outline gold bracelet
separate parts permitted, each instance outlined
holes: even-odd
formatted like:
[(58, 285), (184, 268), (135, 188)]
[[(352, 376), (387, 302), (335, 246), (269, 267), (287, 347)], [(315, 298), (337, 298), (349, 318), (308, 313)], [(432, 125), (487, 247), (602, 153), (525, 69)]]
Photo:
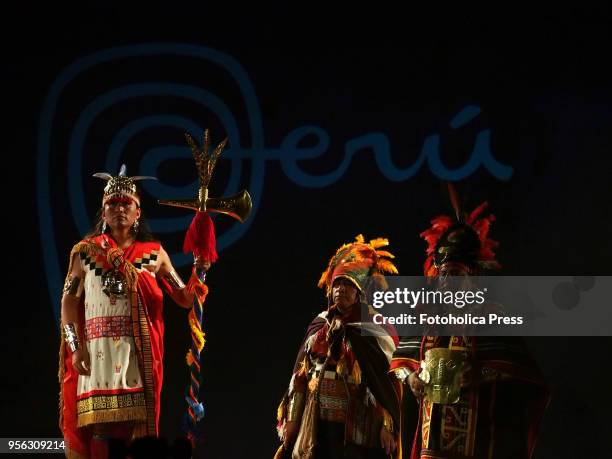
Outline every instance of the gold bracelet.
[(64, 338), (66, 343), (70, 348), (73, 353), (80, 348), (80, 346), (74, 323), (68, 323), (64, 325)]
[(388, 414), (387, 410), (383, 409), (383, 425), (385, 429), (392, 433), (394, 432), (393, 425), (393, 420), (389, 413)]

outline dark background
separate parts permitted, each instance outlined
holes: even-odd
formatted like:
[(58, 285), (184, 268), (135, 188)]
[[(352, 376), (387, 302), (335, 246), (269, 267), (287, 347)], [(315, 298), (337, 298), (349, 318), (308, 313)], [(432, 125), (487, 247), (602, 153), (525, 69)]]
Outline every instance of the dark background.
[[(206, 46), (232, 56), (243, 66), (253, 84), (262, 115), (266, 148), (277, 149), (288, 132), (304, 124), (320, 126), (330, 135), (330, 147), (320, 158), (299, 163), (310, 174), (333, 172), (344, 156), (344, 142), (371, 132), (387, 134), (396, 166), (407, 167), (416, 161), (425, 137), (439, 132), (443, 162), (457, 168), (468, 160), (477, 132), (491, 129), (491, 149), (496, 159), (515, 168), (510, 181), (499, 181), (482, 168), (456, 185), (470, 210), (486, 198), (497, 217), (491, 235), (502, 243), (497, 253), (507, 275), (610, 275), (612, 220), (610, 188), (612, 124), (609, 17), (604, 10), (476, 15), (464, 12), (379, 13), (356, 20), (321, 20), (323, 13), (298, 27), (296, 14), (275, 14), (262, 21), (248, 15), (224, 20), (205, 10), (167, 10), (150, 6), (145, 13), (103, 8), (69, 12), (15, 12), (15, 32), (5, 31), (5, 81), (9, 146), (4, 155), (6, 255), (3, 352), (1, 437), (57, 437), (57, 327), (43, 261), (40, 233), (49, 230), (38, 223), (35, 176), (39, 118), (46, 94), (62, 69), (81, 57), (115, 46), (167, 42)], [(346, 174), (327, 188), (311, 189), (297, 186), (283, 171), (278, 160), (267, 160), (261, 201), (247, 234), (223, 252), (209, 275), (210, 295), (205, 308), (206, 346), (203, 357), (203, 397), (207, 412), (201, 428), (205, 439), (197, 454), (212, 458), (270, 458), (277, 445), (274, 426), (277, 403), (288, 382), (295, 352), (308, 322), (325, 304), (316, 282), (336, 248), (359, 234), (388, 237), (401, 274), (419, 275), (426, 245), (418, 236), (433, 216), (451, 209), (443, 185), (425, 163), (414, 177), (402, 182), (390, 182), (376, 169), (371, 151), (362, 150), (354, 158)], [(88, 132), (81, 177), (66, 177), (67, 141), (79, 113), (95, 96), (120, 85), (148, 81), (179, 81), (211, 90), (235, 112), (243, 148), (252, 142), (240, 96), (231, 80), (205, 63), (154, 56), (100, 67), (75, 80), (59, 106), (54, 125), (49, 179), (52, 184), (54, 227), (60, 266), (67, 266), (69, 249), (79, 238), (67, 201), (69, 180), (82, 181), (91, 218), (99, 204), (101, 185), (88, 176), (101, 170), (109, 140), (127, 121), (146, 115), (174, 112), (212, 129), (213, 139), (219, 140), (225, 131), (214, 114), (190, 101), (169, 97), (136, 98), (104, 112)], [(542, 425), (536, 458), (606, 457), (610, 405), (609, 380), (610, 338), (530, 338), (529, 343), (553, 389), (553, 399)], [(184, 356), (189, 340), (185, 312), (169, 302), (165, 303), (166, 345), (161, 434), (171, 442), (179, 433), (187, 375)], [(124, 149), (128, 172), (136, 173), (142, 152), (159, 144), (183, 146), (181, 129), (162, 127), (137, 134)], [(190, 163), (178, 161), (163, 168), (160, 179), (183, 186), (196, 178)], [(466, 105), (478, 105), (483, 112), (463, 129), (451, 130), (448, 122)], [(180, 250), (181, 234), (159, 235), (169, 252)], [(221, 161), (213, 182), (221, 186), (229, 174), (229, 161)], [(154, 216), (183, 215), (157, 209), (150, 198), (144, 209)], [(217, 218), (220, 235), (229, 224)], [(250, 187), (246, 173), (240, 187)]]

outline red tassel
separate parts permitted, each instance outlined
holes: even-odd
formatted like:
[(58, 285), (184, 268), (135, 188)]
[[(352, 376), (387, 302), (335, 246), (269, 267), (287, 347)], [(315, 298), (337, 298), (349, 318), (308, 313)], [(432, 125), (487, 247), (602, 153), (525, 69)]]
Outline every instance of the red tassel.
[(218, 257), (216, 249), (216, 242), (214, 226), (211, 217), (205, 212), (197, 212), (190, 225), (185, 237), (183, 248), (184, 253), (192, 252), (195, 257), (199, 257), (212, 263), (217, 261)]

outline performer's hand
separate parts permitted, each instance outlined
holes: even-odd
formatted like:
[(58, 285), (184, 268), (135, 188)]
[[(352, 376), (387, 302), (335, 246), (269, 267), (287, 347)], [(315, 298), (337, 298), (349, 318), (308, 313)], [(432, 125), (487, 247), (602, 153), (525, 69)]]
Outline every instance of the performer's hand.
[(73, 366), (80, 375), (90, 376), (91, 372), (90, 355), (86, 348), (81, 348), (72, 353), (72, 362)]
[(408, 379), (408, 383), (413, 393), (416, 398), (421, 398), (424, 394), (424, 384), (422, 380), (418, 376), (417, 372), (414, 372), (409, 375)]
[(386, 451), (384, 452), (388, 455), (395, 451), (397, 444), (394, 436), (386, 427), (382, 426), (381, 428), (380, 435), (381, 447)]
[(334, 317), (331, 322), (330, 324), (327, 332), (326, 339), (328, 343), (332, 343), (335, 339), (335, 338), (342, 329), (343, 325), (342, 319), (339, 317)]
[(194, 264), (196, 268), (196, 269), (201, 270), (208, 271), (211, 265), (210, 261), (206, 260), (203, 259), (199, 257), (195, 257), (194, 260)]
[(299, 430), (300, 424), (296, 421), (286, 421), (284, 428), (283, 443), (285, 448), (287, 449), (295, 443)]
[(479, 382), (477, 377), (478, 375), (476, 371), (473, 371), (471, 364), (467, 363), (464, 369), (460, 380), (460, 384), (462, 388), (468, 388), (477, 386)]

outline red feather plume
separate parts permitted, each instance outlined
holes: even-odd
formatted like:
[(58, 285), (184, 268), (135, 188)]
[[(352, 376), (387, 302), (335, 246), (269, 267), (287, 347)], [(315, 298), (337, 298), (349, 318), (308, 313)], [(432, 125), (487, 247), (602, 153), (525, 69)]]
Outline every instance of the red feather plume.
[[(480, 264), (485, 265), (490, 269), (498, 269), (502, 266), (495, 259), (495, 254), (493, 249), (500, 244), (496, 241), (488, 238), (488, 235), (491, 223), (495, 220), (495, 216), (491, 214), (484, 217), (480, 217), (488, 205), (488, 202), (484, 202), (470, 213), (464, 224), (469, 225), (478, 235), (480, 242), (480, 249), (475, 261)], [(434, 257), (437, 246), (441, 238), (457, 221), (449, 216), (445, 215), (440, 215), (431, 220), (432, 226), (419, 235), (427, 242), (428, 246), (426, 250), (427, 257), (424, 264), (424, 270), (425, 276), (436, 276), (438, 273), (434, 263)], [(454, 201), (457, 199), (455, 194)]]

